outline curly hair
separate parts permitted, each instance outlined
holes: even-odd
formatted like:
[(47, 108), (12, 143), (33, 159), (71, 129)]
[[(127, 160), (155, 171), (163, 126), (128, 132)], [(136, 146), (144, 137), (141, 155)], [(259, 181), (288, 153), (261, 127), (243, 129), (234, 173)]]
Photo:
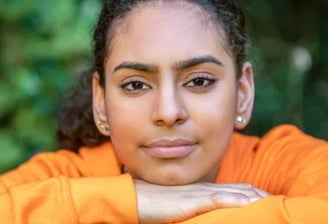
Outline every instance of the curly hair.
[[(92, 69), (83, 73), (71, 96), (65, 100), (59, 114), (59, 124), (57, 132), (57, 138), (60, 147), (76, 151), (82, 146), (95, 146), (109, 140), (109, 138), (101, 135), (93, 121), (92, 104), (92, 77), (94, 72), (98, 72), (100, 79), (100, 83), (104, 88), (105, 79), (104, 62), (107, 56), (113, 38), (115, 34), (115, 29), (119, 21), (125, 18), (125, 15), (137, 6), (147, 3), (162, 1), (172, 2), (172, 0), (109, 0), (104, 2), (93, 37), (93, 48), (94, 64)], [(246, 50), (245, 17), (239, 5), (233, 0), (174, 0), (189, 2), (200, 6), (203, 10), (214, 18), (219, 28), (223, 29), (225, 35), (224, 37), (228, 45), (231, 54), (235, 61), (235, 66), (238, 77), (241, 73), (242, 66), (246, 59)]]

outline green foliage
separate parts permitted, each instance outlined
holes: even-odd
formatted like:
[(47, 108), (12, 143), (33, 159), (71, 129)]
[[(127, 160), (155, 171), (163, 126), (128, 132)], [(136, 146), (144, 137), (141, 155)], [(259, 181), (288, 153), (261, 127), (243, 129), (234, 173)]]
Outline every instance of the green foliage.
[(57, 110), (59, 106), (60, 97), (66, 95), (75, 76), (90, 65), (91, 45), (91, 33), (101, 6), (99, 1), (91, 0), (58, 0), (54, 1), (42, 0), (0, 0), (0, 20), (1, 24), (0, 35), (1, 56), (0, 66), (1, 70), (0, 83), (0, 172), (10, 169), (28, 158), (35, 153), (40, 151), (56, 149), (55, 135)]
[[(12, 168), (37, 152), (56, 149), (55, 133), (56, 127), (56, 115), (61, 97), (66, 95), (77, 74), (91, 65), (91, 34), (100, 9), (100, 0), (0, 0), (0, 73), (0, 173)], [(244, 0), (242, 2), (246, 9), (249, 23), (248, 33), (252, 41), (250, 50), (251, 60), (255, 64), (256, 82), (256, 101), (253, 120), (246, 132), (260, 135), (273, 126), (282, 123), (294, 123), (310, 134), (323, 138), (328, 139), (328, 32), (327, 28), (328, 20), (328, 4), (326, 0), (311, 1), (291, 0)]]
[(251, 58), (255, 66), (256, 82), (256, 100), (253, 119), (246, 132), (254, 134), (261, 135), (271, 127), (283, 123), (291, 123), (298, 126), (308, 133), (324, 139), (328, 139), (328, 97), (327, 93), (328, 85), (328, 29), (327, 25), (328, 2), (323, 0), (311, 1), (300, 0), (296, 1), (272, 0), (268, 1), (262, 0), (243, 0), (243, 4), (247, 12), (249, 26), (248, 33), (252, 41)]

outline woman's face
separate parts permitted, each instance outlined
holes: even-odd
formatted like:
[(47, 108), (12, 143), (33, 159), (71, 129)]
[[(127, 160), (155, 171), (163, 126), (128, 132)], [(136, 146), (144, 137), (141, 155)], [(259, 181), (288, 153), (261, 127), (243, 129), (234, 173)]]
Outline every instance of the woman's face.
[[(238, 101), (238, 97), (245, 98), (244, 84), (236, 81), (233, 59), (227, 51), (222, 36), (212, 22), (207, 20), (206, 15), (196, 6), (186, 3), (180, 3), (178, 7), (166, 4), (143, 6), (129, 13), (118, 25), (105, 64), (106, 81), (104, 90), (99, 86), (98, 79), (94, 78), (94, 108), (96, 119), (107, 119), (110, 129), (110, 134), (117, 157), (124, 165), (129, 173), (135, 178), (158, 184), (167, 185), (184, 184), (202, 181), (213, 181), (216, 176), (221, 159), (226, 150), (235, 125), (235, 117), (244, 110), (240, 110), (242, 103)], [(247, 74), (246, 85), (248, 81), (252, 85), (251, 74)], [(251, 68), (247, 67), (245, 71), (251, 72)]]

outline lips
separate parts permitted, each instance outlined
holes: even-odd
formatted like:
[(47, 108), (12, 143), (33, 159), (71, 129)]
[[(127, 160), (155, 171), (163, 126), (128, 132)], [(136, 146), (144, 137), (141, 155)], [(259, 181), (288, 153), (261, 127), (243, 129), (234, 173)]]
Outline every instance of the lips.
[(188, 139), (176, 139), (172, 140), (162, 139), (150, 143), (146, 145), (146, 153), (153, 157), (161, 159), (173, 159), (182, 158), (187, 156), (191, 153), (197, 148), (197, 144), (193, 141)]

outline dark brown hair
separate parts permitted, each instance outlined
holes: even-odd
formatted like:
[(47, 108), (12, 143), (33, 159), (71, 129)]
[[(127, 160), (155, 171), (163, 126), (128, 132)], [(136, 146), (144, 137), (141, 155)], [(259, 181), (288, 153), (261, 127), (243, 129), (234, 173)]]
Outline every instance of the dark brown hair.
[[(100, 84), (104, 87), (105, 74), (104, 69), (104, 62), (108, 52), (108, 47), (111, 43), (117, 23), (122, 18), (135, 7), (147, 2), (164, 1), (164, 0), (110, 0), (105, 2), (99, 17), (98, 22), (93, 37), (94, 44), (93, 48), (94, 60), (94, 65), (92, 69), (83, 73), (71, 96), (64, 102), (59, 114), (59, 127), (57, 131), (57, 137), (60, 147), (76, 151), (82, 146), (94, 146), (100, 144), (109, 139), (109, 138), (101, 135), (93, 121), (92, 106), (92, 77), (94, 72), (98, 72), (100, 79)], [(189, 2), (201, 6), (204, 11), (214, 17), (219, 26), (225, 33), (225, 37), (231, 54), (235, 61), (237, 76), (241, 73), (242, 66), (246, 59), (245, 46), (246, 46), (245, 23), (245, 17), (239, 5), (233, 0), (175, 0)], [(165, 0), (170, 3), (172, 0)]]

